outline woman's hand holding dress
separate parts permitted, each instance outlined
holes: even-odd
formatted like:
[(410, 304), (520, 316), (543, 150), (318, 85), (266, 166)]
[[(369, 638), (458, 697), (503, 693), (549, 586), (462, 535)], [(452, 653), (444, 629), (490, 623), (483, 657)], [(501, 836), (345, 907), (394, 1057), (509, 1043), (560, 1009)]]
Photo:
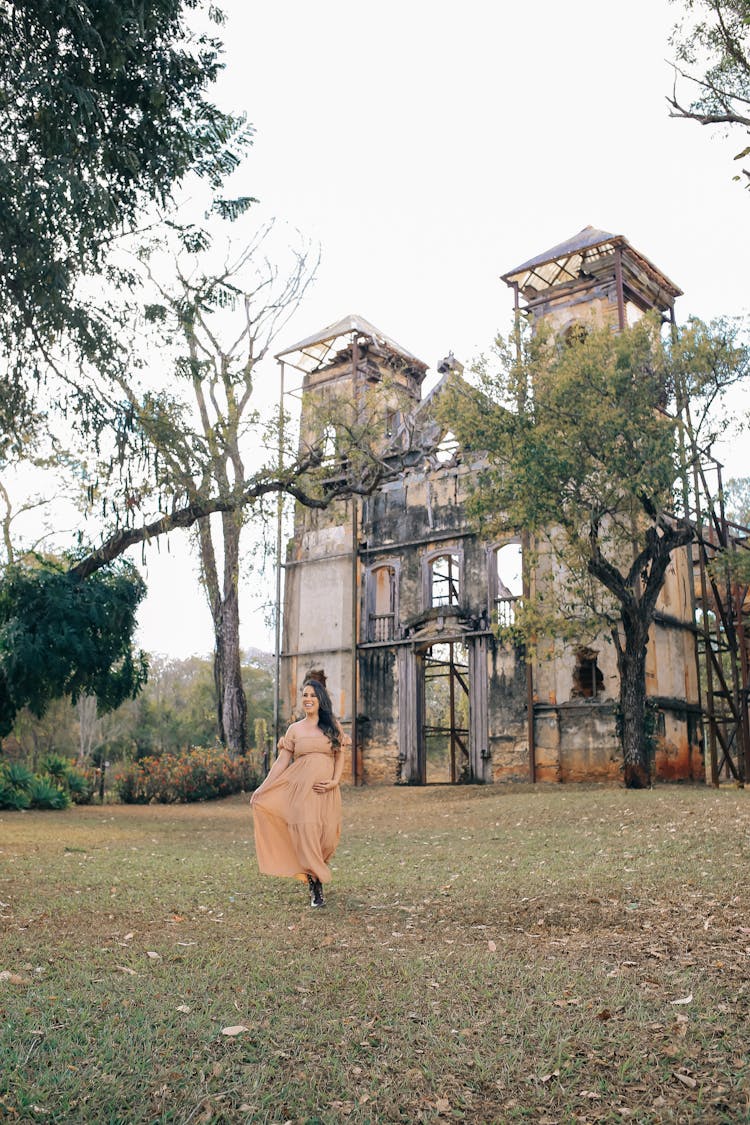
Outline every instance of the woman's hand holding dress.
[(286, 747), (282, 737), (278, 744), (279, 753), (277, 758), (263, 783), (254, 791), (250, 798), (251, 808), (258, 797), (269, 783), (280, 776), (293, 760), (292, 755)]

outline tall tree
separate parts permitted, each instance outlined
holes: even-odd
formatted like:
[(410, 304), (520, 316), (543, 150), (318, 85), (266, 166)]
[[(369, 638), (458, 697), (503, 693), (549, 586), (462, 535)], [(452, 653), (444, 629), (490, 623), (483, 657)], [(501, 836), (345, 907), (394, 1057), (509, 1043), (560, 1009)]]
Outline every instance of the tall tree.
[[(108, 426), (120, 448), (133, 420), (100, 378), (121, 359), (118, 342), (122, 325), (100, 294), (133, 284), (133, 275), (111, 251), (120, 237), (174, 201), (176, 191), (189, 175), (204, 179), (215, 194), (236, 166), (252, 135), (243, 118), (219, 111), (208, 96), (222, 64), (217, 28), (224, 21), (220, 8), (203, 0), (100, 0), (87, 4), (56, 0), (0, 0), (0, 342), (0, 466), (46, 421), (33, 401), (43, 383), (48, 406), (73, 398), (76, 408), (68, 413), (68, 423), (98, 440)], [(129, 648), (132, 626), (118, 655), (116, 639), (94, 626), (108, 596), (116, 616), (127, 600), (135, 607), (144, 593), (137, 574), (123, 567), (89, 585), (34, 566), (8, 572), (0, 587), (5, 638), (18, 629), (29, 640), (37, 626), (53, 646), (58, 669), (45, 676), (31, 666), (23, 670), (11, 647), (2, 650), (2, 725), (6, 725), (25, 700), (38, 709), (57, 691), (85, 692), (103, 688), (99, 701), (142, 683), (140, 659)], [(61, 621), (23, 621), (24, 611), (62, 613)], [(87, 631), (86, 652), (64, 627), (76, 622)], [(80, 657), (84, 662), (77, 672), (69, 662)], [(65, 637), (70, 643), (67, 658), (60, 648)], [(5, 506), (4, 531), (13, 513)], [(219, 198), (216, 207), (233, 207)], [(207, 31), (195, 30), (201, 18)]]
[[(657, 323), (645, 320), (617, 335), (604, 327), (561, 345), (543, 331), (526, 341), (520, 358), (513, 339), (498, 341), (499, 371), (485, 364), (479, 371), (480, 387), (457, 386), (447, 404), (451, 427), (466, 448), (488, 458), (470, 502), (473, 517), (488, 534), (527, 532), (535, 545), (534, 589), (516, 623), (528, 638), (555, 635), (577, 639), (607, 629), (616, 651), (620, 683), (621, 734), (626, 785), (637, 788), (648, 783), (645, 664), (649, 632), (672, 553), (692, 540), (695, 528), (679, 505), (682, 477), (675, 419), (662, 409), (678, 381), (683, 393), (705, 404), (726, 384), (748, 373), (750, 361), (731, 326), (692, 324), (672, 341), (662, 341)], [(709, 426), (710, 413), (697, 410), (688, 456), (700, 447), (700, 421)]]
[[(674, 29), (671, 40), (676, 56), (674, 89), (668, 100), (671, 116), (696, 121), (703, 125), (738, 127), (750, 133), (750, 0), (679, 0), (684, 8), (684, 16)], [(679, 80), (687, 84), (689, 94), (686, 103), (678, 93)], [(739, 162), (750, 157), (750, 146), (746, 145), (734, 157)], [(736, 179), (746, 178), (746, 187), (750, 188), (750, 169), (744, 167)]]
[[(154, 203), (163, 205), (190, 172), (205, 177), (215, 189), (235, 166), (250, 135), (242, 120), (219, 111), (206, 96), (221, 66), (219, 41), (212, 33), (196, 34), (189, 25), (203, 6), (201, 0), (101, 0), (87, 5), (63, 0), (0, 0), (0, 288), (4, 295), (0, 312), (1, 381), (0, 425), (4, 434), (12, 433), (17, 420), (29, 415), (34, 382), (48, 373), (51, 343), (66, 338), (76, 355), (100, 366), (117, 343), (106, 317), (81, 279), (105, 272), (110, 285), (123, 278), (109, 255), (112, 240), (141, 220)], [(222, 22), (221, 11), (211, 4), (207, 14), (217, 24)], [(80, 392), (70, 368), (63, 373)]]
[[(89, 573), (127, 547), (175, 527), (195, 525), (203, 582), (214, 626), (219, 738), (235, 753), (245, 753), (248, 745), (246, 703), (241, 674), (239, 586), (243, 526), (254, 516), (265, 522), (265, 498), (287, 493), (309, 506), (327, 507), (337, 496), (368, 491), (392, 468), (381, 458), (369, 414), (379, 406), (363, 393), (354, 413), (349, 402), (331, 402), (329, 420), (338, 437), (338, 455), (347, 466), (332, 485), (325, 457), (322, 421), (315, 441), (299, 455), (287, 429), (283, 448), (277, 404), (265, 423), (258, 409), (255, 369), (268, 355), (272, 342), (301, 299), (316, 267), (307, 248), (292, 249), (289, 269), (281, 269), (270, 262), (271, 227), (261, 228), (238, 252), (235, 240), (229, 241), (217, 267), (218, 241), (209, 221), (204, 228), (175, 228), (169, 242), (155, 238), (140, 253), (139, 260), (147, 275), (141, 339), (134, 340), (133, 355), (139, 362), (124, 362), (110, 374), (114, 394), (127, 403), (135, 429), (144, 438), (144, 470), (131, 458), (125, 464), (114, 495), (122, 525), (109, 540), (74, 568), (78, 575)], [(147, 354), (160, 356), (157, 364), (143, 360), (144, 340)], [(156, 510), (166, 513), (157, 519), (147, 518)]]
[[(278, 331), (298, 305), (316, 268), (305, 250), (294, 253), (292, 270), (283, 277), (265, 253), (271, 228), (266, 225), (237, 253), (229, 244), (223, 268), (214, 273), (205, 264), (209, 241), (181, 232), (182, 253), (171, 259), (165, 280), (164, 243), (149, 247), (143, 258), (152, 298), (145, 310), (146, 320), (156, 331), (155, 347), (170, 348), (172, 364), (168, 388), (159, 393), (137, 386), (131, 369), (121, 368), (116, 381), (150, 447), (157, 470), (153, 483), (164, 493), (197, 505), (213, 494), (228, 501), (247, 479), (250, 466), (257, 467), (264, 440), (254, 396), (256, 366), (265, 358)], [(247, 751), (247, 710), (241, 666), (239, 589), (242, 533), (248, 511), (239, 505), (196, 523), (202, 581), (212, 618), (215, 642), (215, 676), (220, 740), (233, 752), (243, 754)]]

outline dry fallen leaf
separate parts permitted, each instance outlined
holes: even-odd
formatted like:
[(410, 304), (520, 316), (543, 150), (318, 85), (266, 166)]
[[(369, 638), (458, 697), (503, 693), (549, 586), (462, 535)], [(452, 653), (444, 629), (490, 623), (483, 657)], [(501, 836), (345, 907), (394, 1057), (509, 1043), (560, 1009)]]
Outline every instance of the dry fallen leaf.
[(697, 1081), (690, 1076), (678, 1071), (673, 1072), (675, 1078), (676, 1078), (684, 1085), (691, 1089), (695, 1089), (698, 1085)]
[(175, 1009), (180, 1012), (185, 1014), (190, 1013), (191, 1009), (188, 1005), (182, 1004)]
[(114, 966), (120, 971), (128, 975), (134, 976), (138, 975), (136, 971), (129, 967), (120, 965)]
[(487, 944), (489, 951), (494, 953), (497, 949), (497, 945), (493, 940), (489, 940)]
[(159, 960), (161, 959), (161, 955), (157, 952), (153, 951), (147, 951), (147, 955), (150, 959)]
[(243, 1033), (250, 1029), (246, 1026), (241, 1024), (228, 1027), (222, 1029), (222, 1034), (228, 1037), (234, 1037)]
[(435, 1108), (438, 1114), (449, 1114), (451, 1107), (449, 1100), (445, 1098), (438, 1098), (435, 1104)]
[(7, 970), (0, 972), (0, 981), (4, 981), (11, 984), (18, 985), (28, 984), (31, 983), (29, 979), (15, 973), (13, 973)]
[(671, 1005), (686, 1005), (691, 1003), (693, 999), (693, 994), (691, 993), (685, 997), (681, 998), (671, 1001)]

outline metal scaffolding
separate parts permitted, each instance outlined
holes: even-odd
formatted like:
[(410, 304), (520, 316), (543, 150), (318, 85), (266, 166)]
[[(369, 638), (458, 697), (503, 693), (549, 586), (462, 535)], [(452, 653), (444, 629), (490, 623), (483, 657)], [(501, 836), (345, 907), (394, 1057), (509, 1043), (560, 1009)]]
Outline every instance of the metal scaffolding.
[(721, 464), (708, 453), (694, 459), (690, 492), (691, 516), (695, 523), (696, 537), (693, 546), (696, 606), (696, 651), (705, 737), (707, 741), (709, 780), (716, 787), (722, 780), (733, 781), (743, 788), (747, 779), (750, 756), (748, 629), (750, 622), (750, 585), (742, 578), (738, 564), (743, 554), (750, 551), (750, 529), (726, 518)]

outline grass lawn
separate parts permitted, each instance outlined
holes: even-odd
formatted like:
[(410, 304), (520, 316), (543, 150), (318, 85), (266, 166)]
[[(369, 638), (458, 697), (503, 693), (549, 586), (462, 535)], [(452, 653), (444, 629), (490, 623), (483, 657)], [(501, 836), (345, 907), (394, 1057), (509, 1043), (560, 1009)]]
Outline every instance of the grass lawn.
[(743, 791), (672, 787), (643, 792), (596, 787), (372, 788), (344, 793), (344, 834), (325, 911), (310, 911), (302, 883), (257, 875), (247, 797), (191, 806), (110, 807), (0, 814), (0, 1120), (97, 1123), (376, 1122), (750, 1122), (750, 796)]

